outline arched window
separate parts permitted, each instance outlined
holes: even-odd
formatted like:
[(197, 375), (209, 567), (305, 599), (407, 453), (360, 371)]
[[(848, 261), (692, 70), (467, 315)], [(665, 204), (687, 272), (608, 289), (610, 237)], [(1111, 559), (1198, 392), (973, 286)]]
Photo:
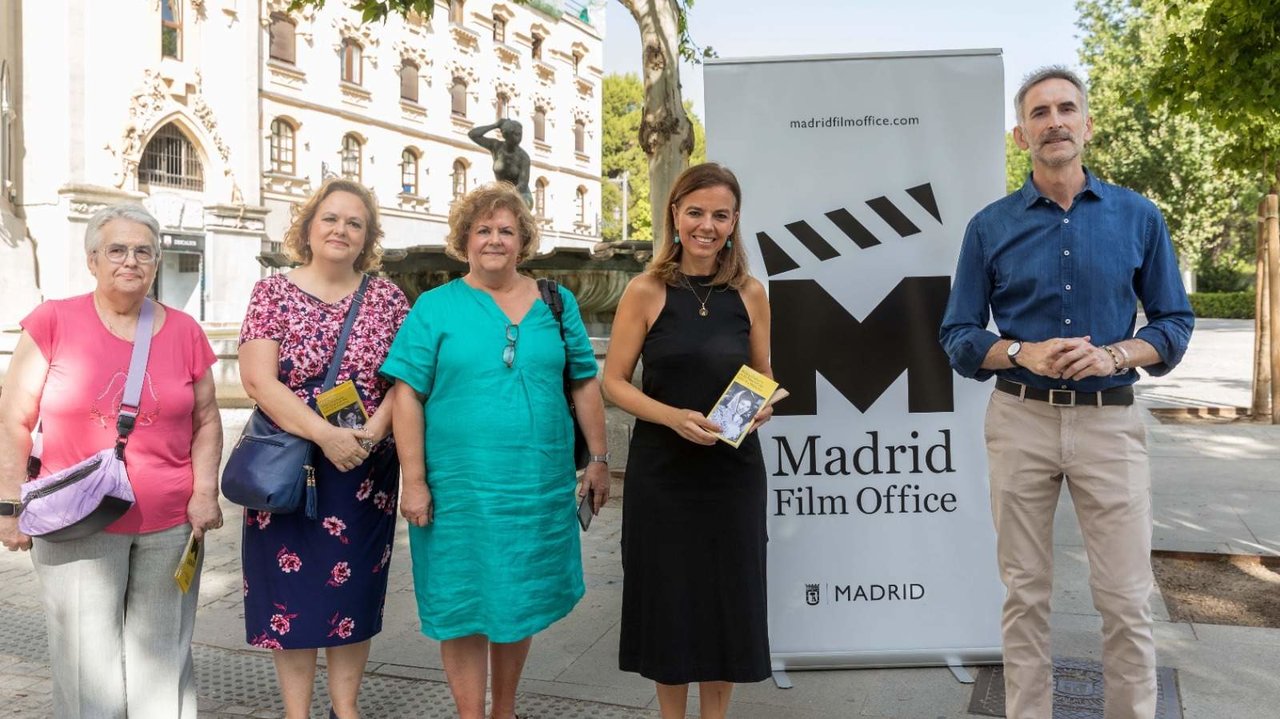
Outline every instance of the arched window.
[(277, 12), (270, 16), (271, 23), (269, 27), (270, 46), (269, 51), (269, 57), (274, 60), (291, 64), (296, 63), (296, 26), (293, 20), (283, 13)]
[(464, 0), (449, 0), (449, 19), (451, 23), (462, 24), (464, 20)]
[(586, 225), (586, 204), (587, 190), (584, 186), (579, 186), (576, 191), (575, 206), (578, 224), (582, 225)]
[(576, 153), (585, 153), (585, 122), (580, 119), (575, 121), (574, 130), (574, 148)]
[(545, 142), (546, 135), (545, 131), (546, 117), (546, 112), (544, 108), (539, 106), (535, 108), (533, 119), (534, 133), (533, 131), (534, 140), (540, 142)]
[(403, 194), (412, 195), (418, 195), (418, 178), (419, 156), (415, 150), (411, 148), (406, 148), (402, 153), (401, 159), (402, 181), (402, 190)]
[(506, 19), (499, 15), (493, 16), (493, 42), (500, 44), (506, 44), (506, 29), (507, 23)]
[(400, 71), (400, 87), (401, 99), (411, 102), (417, 103), (419, 99), (418, 89), (419, 87), (419, 67), (414, 61), (407, 59), (403, 59)]
[(509, 103), (509, 97), (504, 93), (499, 93), (497, 94), (495, 102), (496, 118), (498, 120), (506, 119), (509, 115), (508, 109)]
[(452, 196), (455, 201), (467, 192), (467, 166), (464, 160), (458, 159), (453, 163), (452, 184)]
[(362, 182), (362, 141), (355, 135), (349, 133), (343, 137), (341, 155), (341, 173), (344, 178), (358, 182)]
[(546, 195), (549, 182), (545, 177), (539, 177), (535, 184), (534, 201), (534, 215), (540, 218), (546, 217)]
[(466, 117), (466, 106), (467, 86), (466, 81), (459, 77), (454, 77), (451, 89), (451, 111), (454, 116), (462, 117)]
[(532, 35), (531, 46), (531, 55), (534, 60), (542, 60), (543, 45), (544, 39), (541, 35), (535, 33)]
[(166, 57), (180, 60), (182, 47), (182, 29), (181, 0), (160, 0), (161, 20), (161, 47), (162, 57)]
[(573, 73), (576, 78), (580, 73), (581, 63), (583, 59), (583, 55), (577, 52), (572, 54)]
[(358, 85), (362, 84), (362, 46), (354, 40), (349, 38), (344, 38), (342, 42), (341, 57), (341, 77), (342, 81)]
[(296, 174), (295, 155), (295, 128), (287, 119), (277, 118), (271, 122), (270, 153), (271, 172), (292, 175)]
[(194, 145), (182, 130), (172, 122), (159, 129), (144, 148), (139, 167), (139, 181), (143, 184), (165, 186), (199, 191), (203, 190), (203, 166)]

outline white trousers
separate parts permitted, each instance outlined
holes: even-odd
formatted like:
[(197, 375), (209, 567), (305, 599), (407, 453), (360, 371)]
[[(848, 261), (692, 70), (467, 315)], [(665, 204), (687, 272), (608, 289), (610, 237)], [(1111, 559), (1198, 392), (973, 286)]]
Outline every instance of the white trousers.
[(57, 543), (35, 539), (31, 555), (42, 589), (52, 665), (54, 719), (195, 719), (197, 711), (191, 644), (199, 586), (199, 570), (188, 593), (182, 593), (173, 578), (191, 529), (188, 523), (171, 529), (147, 534), (109, 534), (102, 531), (87, 538)]

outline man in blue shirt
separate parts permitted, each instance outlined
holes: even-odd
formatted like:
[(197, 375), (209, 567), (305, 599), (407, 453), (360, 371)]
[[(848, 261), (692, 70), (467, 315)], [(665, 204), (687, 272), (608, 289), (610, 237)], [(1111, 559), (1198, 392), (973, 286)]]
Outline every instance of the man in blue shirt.
[[(997, 376), (986, 419), (993, 517), (997, 534), (997, 559), (1007, 592), (1002, 625), (1008, 719), (1046, 719), (1053, 715), (1049, 615), (1052, 588), (1053, 520), (1063, 480), (1071, 493), (1088, 553), (1093, 602), (1102, 617), (1106, 719), (1153, 719), (1156, 705), (1155, 656), (1149, 598), (1153, 585), (1150, 555), (1152, 527), (1149, 472), (1144, 425), (1131, 391), (1138, 366), (1155, 376), (1169, 372), (1183, 357), (1194, 322), (1165, 222), (1156, 206), (1132, 191), (1102, 182), (1082, 165), (1083, 149), (1093, 132), (1084, 83), (1063, 67), (1047, 67), (1030, 74), (1015, 96), (1017, 145), (1031, 153), (1033, 172), (1020, 190), (980, 210), (967, 227), (940, 338), (953, 366), (960, 375), (982, 380)], [(1141, 302), (1148, 323), (1135, 333), (1137, 303)], [(1000, 335), (986, 329), (993, 318)]]

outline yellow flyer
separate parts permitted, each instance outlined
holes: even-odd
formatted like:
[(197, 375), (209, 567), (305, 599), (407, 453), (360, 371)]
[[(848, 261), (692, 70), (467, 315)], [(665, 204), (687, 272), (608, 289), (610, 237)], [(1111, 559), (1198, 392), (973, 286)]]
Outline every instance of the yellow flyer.
[(348, 380), (317, 396), (317, 407), (321, 414), (333, 425), (352, 429), (361, 428), (367, 423), (368, 418), (356, 387), (352, 381)]
[(200, 553), (202, 548), (202, 542), (196, 539), (193, 533), (189, 538), (177, 568), (174, 574), (175, 581), (183, 593), (188, 592), (195, 576), (199, 562)]
[(716, 436), (721, 440), (737, 448), (748, 434), (760, 411), (789, 394), (777, 382), (743, 364), (708, 415), (709, 419), (720, 426), (720, 431)]

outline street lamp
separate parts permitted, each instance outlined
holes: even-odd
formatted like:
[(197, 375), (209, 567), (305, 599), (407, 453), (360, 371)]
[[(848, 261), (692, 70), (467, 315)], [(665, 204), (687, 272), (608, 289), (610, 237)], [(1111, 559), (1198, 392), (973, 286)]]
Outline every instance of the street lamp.
[(622, 213), (622, 242), (628, 241), (628, 234), (629, 222), (628, 218), (629, 198), (629, 170), (623, 170), (621, 177), (607, 178), (609, 182), (618, 184), (622, 192), (622, 201), (621, 205)]

